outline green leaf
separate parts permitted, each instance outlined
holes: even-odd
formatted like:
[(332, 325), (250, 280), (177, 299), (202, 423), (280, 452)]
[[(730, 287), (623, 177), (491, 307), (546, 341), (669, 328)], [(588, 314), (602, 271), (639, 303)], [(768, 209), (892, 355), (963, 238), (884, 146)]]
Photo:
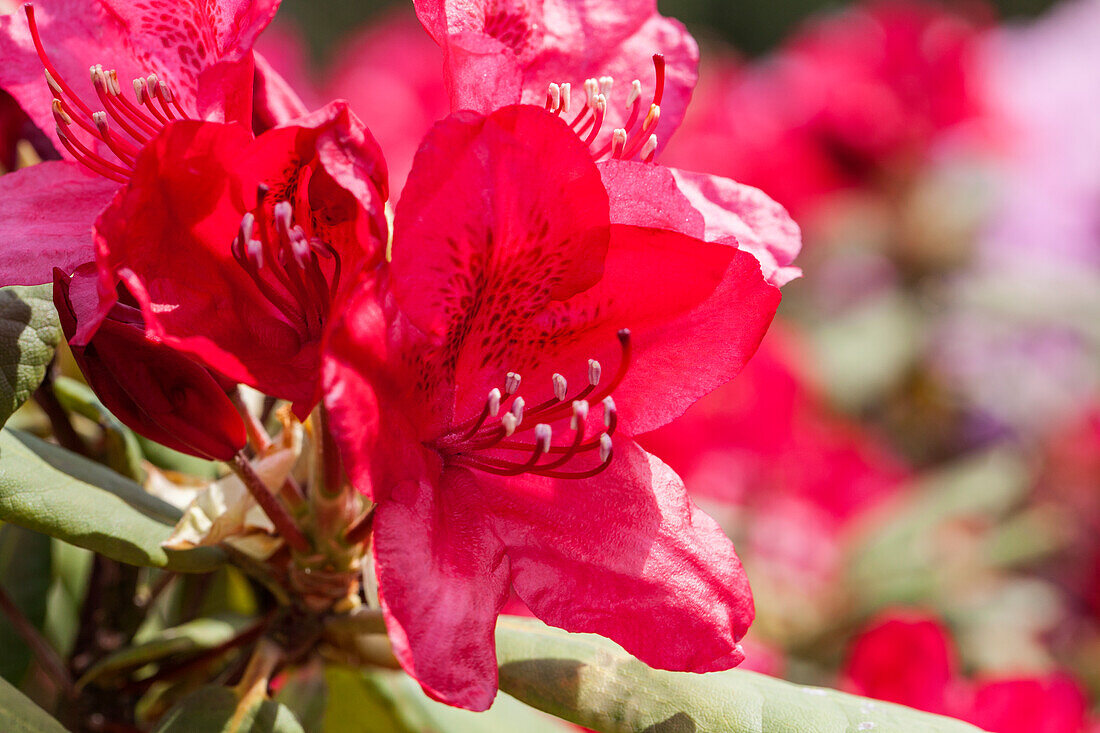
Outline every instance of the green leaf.
[(167, 539), (180, 513), (178, 509), (149, 495), (137, 484), (92, 461), (19, 431), (6, 429), (0, 432), (0, 519), (94, 551), (121, 562), (142, 566), (162, 567), (181, 572), (205, 572), (223, 565), (225, 554), (217, 548), (206, 547), (183, 551), (167, 551), (159, 545)]
[(66, 733), (65, 728), (6, 681), (0, 678), (0, 729), (7, 733)]
[(877, 733), (977, 733), (978, 729), (959, 721), (822, 688), (804, 687), (752, 672), (736, 670), (700, 675), (653, 670), (604, 638), (586, 634), (568, 634), (527, 618), (501, 617), (497, 627), (497, 650), (500, 667), (500, 688), (529, 705), (603, 733), (657, 733), (855, 733), (862, 730)]
[(475, 713), (436, 702), (427, 697), (416, 682), (403, 672), (378, 670), (358, 671), (340, 667), (329, 667), (325, 673), (328, 690), (323, 731), (329, 733), (493, 733), (499, 731), (521, 731), (525, 733), (561, 733), (568, 730), (562, 722), (520, 703), (506, 694), (499, 695), (490, 709), (482, 713)]
[(169, 657), (180, 657), (211, 649), (231, 639), (255, 620), (244, 617), (226, 617), (222, 618), (200, 618), (178, 626), (162, 630), (141, 643), (121, 649), (105, 657), (89, 668), (78, 682), (81, 686), (98, 679), (128, 670), (132, 670)]
[(106, 408), (95, 394), (87, 385), (68, 377), (58, 377), (53, 384), (53, 389), (58, 401), (66, 410), (83, 416), (98, 423), (104, 431), (106, 460), (108, 466), (122, 475), (140, 480), (145, 473), (142, 463), (142, 449), (136, 435)]
[(304, 733), (302, 728), (289, 709), (270, 700), (262, 699), (243, 710), (238, 710), (240, 699), (235, 691), (229, 688), (214, 686), (205, 686), (188, 695), (162, 718), (153, 733), (280, 733)]
[(12, 286), (0, 288), (0, 426), (33, 394), (42, 382), (56, 346), (62, 337), (62, 331), (53, 305), (51, 285), (34, 286)]
[[(51, 538), (13, 525), (4, 525), (0, 530), (0, 585), (30, 623), (41, 630), (47, 613), (47, 595), (51, 582)], [(31, 653), (21, 637), (4, 614), (0, 613), (0, 670), (0, 676), (14, 684), (20, 683), (30, 663)]]

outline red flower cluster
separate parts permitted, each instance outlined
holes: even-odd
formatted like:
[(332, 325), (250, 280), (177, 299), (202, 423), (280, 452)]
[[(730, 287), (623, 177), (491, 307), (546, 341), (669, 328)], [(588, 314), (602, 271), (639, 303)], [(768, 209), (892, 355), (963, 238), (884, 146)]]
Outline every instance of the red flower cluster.
[[(512, 589), (539, 618), (566, 629), (604, 634), (656, 667), (701, 672), (730, 668), (743, 660), (740, 640), (754, 617), (750, 589), (732, 545), (717, 524), (692, 504), (676, 474), (632, 439), (681, 415), (693, 402), (735, 376), (756, 349), (781, 300), (777, 286), (797, 275), (798, 227), (766, 194), (728, 180), (661, 167), (652, 162), (681, 117), (695, 81), (696, 45), (680, 25), (657, 14), (654, 1), (573, 5), (571, 13), (549, 14), (533, 2), (417, 2), (419, 16), (443, 51), (445, 80), (457, 112), (436, 123), (421, 143), (395, 214), (388, 248), (386, 164), (372, 136), (342, 101), (308, 115), (291, 89), (250, 46), (276, 7), (249, 1), (163, 13), (157, 2), (51, 2), (0, 24), (0, 45), (13, 61), (0, 70), (0, 82), (53, 138), (65, 159), (0, 178), (8, 204), (0, 230), (23, 248), (0, 257), (4, 282), (46, 282), (56, 270), (56, 300), (75, 354), (91, 385), (126, 424), (153, 439), (201, 456), (230, 459), (245, 442), (239, 416), (225, 393), (240, 383), (291, 402), (301, 418), (321, 403), (353, 485), (374, 503), (373, 544), (383, 611), (397, 658), (434, 698), (473, 709), (488, 708), (496, 691), (494, 620)], [(92, 65), (90, 89), (79, 92), (77, 69)]]

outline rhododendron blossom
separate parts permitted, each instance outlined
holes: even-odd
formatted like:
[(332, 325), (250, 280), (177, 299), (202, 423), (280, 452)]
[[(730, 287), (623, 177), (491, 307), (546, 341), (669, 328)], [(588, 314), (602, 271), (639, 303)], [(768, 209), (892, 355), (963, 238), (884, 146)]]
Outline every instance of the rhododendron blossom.
[[(335, 304), (355, 281), (359, 271), (382, 258), (386, 228), (383, 207), (386, 187), (384, 163), (373, 139), (343, 103), (335, 103), (297, 123), (273, 129), (254, 139), (242, 126), (210, 122), (179, 122), (170, 126), (139, 154), (129, 183), (96, 221), (95, 236), (101, 293), (113, 293), (117, 280), (123, 281), (143, 310), (147, 332), (158, 341), (191, 354), (231, 380), (251, 385), (270, 395), (293, 401), (300, 418), (319, 400), (321, 350), (327, 320)], [(82, 323), (77, 342), (90, 338), (98, 325), (95, 319)], [(102, 314), (113, 300), (107, 295), (99, 306)]]
[(738, 371), (755, 349), (780, 299), (751, 254), (670, 231), (612, 224), (606, 192), (589, 152), (564, 122), (545, 110), (518, 105), (485, 116), (462, 112), (438, 124), (424, 141), (396, 211), (391, 265), (379, 282), (365, 282), (346, 312), (326, 366), (326, 403), (354, 485), (377, 503), (373, 522), (377, 575), (386, 621), (398, 659), (433, 697), (476, 710), (488, 707), (497, 688), (492, 629), (511, 586), (537, 617), (564, 628), (607, 635), (652, 666), (700, 672), (728, 668), (743, 658), (737, 643), (753, 618), (750, 592), (732, 546), (715, 523), (691, 505), (676, 474), (632, 443), (631, 436), (664, 424)]
[(54, 266), (69, 271), (92, 258), (91, 224), (132, 171), (139, 150), (168, 123), (179, 118), (203, 118), (251, 123), (254, 70), (250, 46), (277, 10), (277, 0), (206, 4), (153, 2), (46, 0), (17, 13), (0, 17), (0, 52), (6, 61), (0, 69), (0, 87), (12, 95), (39, 128), (46, 132), (63, 158), (0, 177), (0, 192), (6, 203), (0, 231), (8, 243), (0, 254), (0, 282), (31, 284), (50, 282)]
[[(647, 129), (638, 146), (657, 133), (657, 140), (679, 124), (695, 83), (699, 52), (694, 40), (679, 22), (657, 14), (656, 0), (632, 0), (628, 2), (580, 3), (563, 0), (415, 0), (418, 17), (443, 50), (446, 81), (454, 110), (469, 109), (485, 112), (516, 102), (552, 106), (592, 129), (593, 138), (610, 151), (615, 129), (631, 129), (628, 118), (639, 122), (637, 103), (642, 88), (659, 89), (650, 107), (640, 110)], [(664, 61), (655, 68), (649, 62), (654, 53), (664, 54)], [(584, 122), (585, 117), (606, 121), (605, 127)]]

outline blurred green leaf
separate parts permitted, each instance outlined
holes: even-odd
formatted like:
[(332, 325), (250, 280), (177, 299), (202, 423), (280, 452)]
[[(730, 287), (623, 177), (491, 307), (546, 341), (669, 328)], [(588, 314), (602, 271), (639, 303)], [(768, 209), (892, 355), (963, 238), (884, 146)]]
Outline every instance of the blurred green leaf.
[(138, 435), (137, 439), (146, 458), (153, 464), (162, 469), (184, 473), (197, 478), (212, 480), (219, 478), (224, 472), (219, 463), (192, 456), (179, 452)]
[[(0, 585), (30, 623), (41, 630), (46, 616), (47, 596), (51, 581), (51, 541), (49, 537), (12, 525), (4, 525), (0, 530)], [(14, 684), (19, 684), (27, 670), (31, 659), (31, 652), (4, 614), (0, 614), (0, 677)]]
[(181, 625), (159, 631), (143, 642), (119, 650), (103, 658), (86, 671), (77, 684), (82, 685), (123, 671), (132, 670), (169, 657), (184, 656), (211, 649), (231, 639), (256, 620), (251, 618), (234, 616), (219, 618), (200, 618)]
[(7, 733), (65, 733), (65, 728), (6, 681), (0, 678), (0, 729)]
[(47, 638), (64, 658), (70, 653), (79, 629), (80, 609), (86, 594), (94, 553), (51, 537), (52, 580), (47, 598), (47, 612), (43, 631)]
[(289, 709), (270, 700), (261, 699), (245, 709), (239, 711), (240, 699), (233, 689), (216, 686), (205, 686), (188, 695), (166, 714), (154, 730), (155, 733), (304, 733), (302, 728)]
[(52, 285), (12, 286), (0, 288), (0, 426), (21, 406), (41, 383), (62, 334), (52, 299)]
[[(983, 532), (993, 538), (992, 529), (1023, 499), (1030, 485), (1027, 466), (1018, 455), (1008, 450), (995, 450), (966, 458), (925, 477), (895, 503), (881, 508), (866, 525), (868, 531), (854, 548), (848, 570), (852, 586), (868, 612), (886, 605), (934, 598), (953, 582), (972, 582), (975, 566), (987, 567), (991, 561), (990, 540), (980, 540)], [(1036, 535), (1032, 540), (1043, 547), (1050, 546), (1050, 539)], [(1017, 557), (1030, 556), (1026, 547), (1015, 547)]]
[(144, 476), (141, 447), (135, 434), (112, 414), (102, 403), (90, 388), (77, 380), (67, 377), (58, 377), (53, 384), (54, 393), (60, 403), (66, 410), (83, 416), (98, 423), (104, 430), (106, 447), (107, 465), (121, 474), (138, 480)]
[(181, 572), (206, 572), (222, 565), (226, 558), (218, 548), (199, 548), (183, 551), (166, 551), (160, 545), (170, 534), (180, 510), (147, 494), (139, 485), (96, 463), (24, 433), (5, 429), (0, 434), (0, 519), (100, 553), (110, 558), (134, 565), (163, 567)]
[(482, 713), (475, 713), (439, 703), (427, 697), (416, 682), (403, 672), (377, 670), (357, 671), (341, 667), (329, 667), (325, 674), (328, 690), (323, 731), (327, 733), (495, 733), (499, 731), (522, 731), (526, 733), (563, 733), (564, 724), (519, 702), (506, 694), (499, 695), (490, 710)]
[(821, 322), (812, 332), (813, 341), (819, 361), (819, 369), (829, 395), (846, 410), (856, 412), (878, 400), (901, 380), (921, 350), (923, 338), (920, 309), (916, 303), (899, 293), (892, 292), (863, 303), (840, 315)]
[(606, 733), (640, 733), (644, 731), (707, 733), (852, 733), (863, 730), (878, 733), (977, 733), (978, 729), (962, 722), (823, 688), (803, 687), (756, 673), (738, 670), (700, 675), (653, 670), (602, 637), (585, 634), (569, 634), (528, 618), (501, 617), (497, 627), (497, 652), (500, 665), (500, 687), (523, 702), (567, 720)]

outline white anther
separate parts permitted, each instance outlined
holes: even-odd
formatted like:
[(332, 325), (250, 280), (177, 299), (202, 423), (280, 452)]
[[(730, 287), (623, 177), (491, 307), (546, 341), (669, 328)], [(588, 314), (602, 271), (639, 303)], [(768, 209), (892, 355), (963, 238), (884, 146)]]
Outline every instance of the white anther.
[(614, 401), (610, 395), (602, 399), (603, 412), (603, 416), (605, 428), (610, 428), (616, 409)]
[(642, 89), (640, 80), (634, 79), (631, 84), (631, 88), (626, 101), (626, 106), (627, 108), (631, 107), (636, 100), (640, 97)]
[(278, 230), (282, 236), (289, 238), (292, 225), (293, 209), (292, 205), (287, 201), (281, 201), (276, 203), (273, 209), (273, 217)]
[(606, 96), (610, 96), (614, 81), (612, 76), (603, 76), (598, 80), (600, 91)]
[(511, 413), (516, 419), (517, 425), (522, 423), (524, 406), (524, 401), (522, 397), (516, 397), (513, 402), (511, 408)]
[(595, 109), (599, 114), (605, 111), (607, 107), (607, 100), (605, 94), (599, 94), (596, 99)]
[(52, 109), (56, 117), (59, 117), (64, 123), (66, 125), (72, 124), (72, 119), (61, 106), (61, 101), (55, 98), (52, 102)]
[(158, 91), (162, 97), (165, 103), (171, 103), (173, 100), (173, 94), (166, 82), (161, 81), (158, 86)]
[(518, 391), (522, 379), (520, 374), (513, 372), (508, 372), (505, 377), (505, 394), (510, 395), (514, 394)]
[(596, 79), (590, 78), (585, 80), (584, 85), (586, 96), (586, 105), (591, 108), (595, 107), (596, 98), (599, 94), (598, 83)]
[(616, 128), (612, 134), (612, 157), (618, 157), (623, 152), (628, 138), (627, 131), (623, 128)]
[(550, 111), (555, 112), (560, 108), (561, 98), (561, 90), (559, 85), (555, 83), (550, 83), (548, 89), (548, 95), (550, 99)]
[(92, 119), (93, 123), (102, 134), (108, 131), (108, 119), (105, 111), (97, 111), (92, 114)]
[(555, 397), (558, 401), (564, 401), (567, 395), (567, 389), (568, 387), (566, 378), (562, 375), (555, 372), (552, 376), (553, 389)]
[(159, 81), (158, 76), (154, 73), (150, 73), (146, 78), (146, 82), (151, 94), (155, 92), (156, 87)]
[(590, 385), (595, 386), (599, 384), (602, 372), (602, 368), (599, 362), (594, 359), (588, 359), (588, 378)]
[(45, 77), (48, 85), (55, 95), (61, 95), (62, 91), (60, 85), (56, 81), (48, 70), (44, 70)]
[(488, 394), (487, 405), (488, 414), (492, 416), (497, 416), (500, 410), (502, 396), (499, 388), (492, 388)]
[(599, 457), (601, 462), (606, 462), (611, 455), (612, 445), (612, 439), (606, 432), (600, 435), (599, 443)]
[(639, 155), (642, 160), (646, 160), (654, 153), (657, 146), (658, 140), (656, 135), (652, 133), (640, 151)]
[(550, 451), (552, 438), (552, 430), (549, 424), (541, 423), (535, 426), (535, 438), (537, 450), (541, 453), (546, 453)]
[(575, 430), (582, 429), (589, 413), (589, 403), (585, 400), (580, 400), (572, 402), (573, 413), (570, 424), (570, 429)]
[(560, 89), (561, 95), (561, 111), (569, 114), (571, 105), (571, 84), (567, 82), (562, 84)]
[(518, 419), (510, 412), (502, 416), (501, 421), (502, 428), (504, 429), (505, 437), (511, 436), (513, 434), (519, 423)]
[(144, 79), (139, 77), (134, 79), (132, 83), (136, 100), (139, 105), (144, 103), (144, 92), (146, 84)]
[(113, 69), (108, 72), (109, 88), (111, 94), (117, 96), (121, 94), (121, 88), (116, 70)]
[(254, 215), (250, 212), (246, 212), (241, 219), (238, 235), (243, 245), (251, 241), (254, 229), (255, 219)]

